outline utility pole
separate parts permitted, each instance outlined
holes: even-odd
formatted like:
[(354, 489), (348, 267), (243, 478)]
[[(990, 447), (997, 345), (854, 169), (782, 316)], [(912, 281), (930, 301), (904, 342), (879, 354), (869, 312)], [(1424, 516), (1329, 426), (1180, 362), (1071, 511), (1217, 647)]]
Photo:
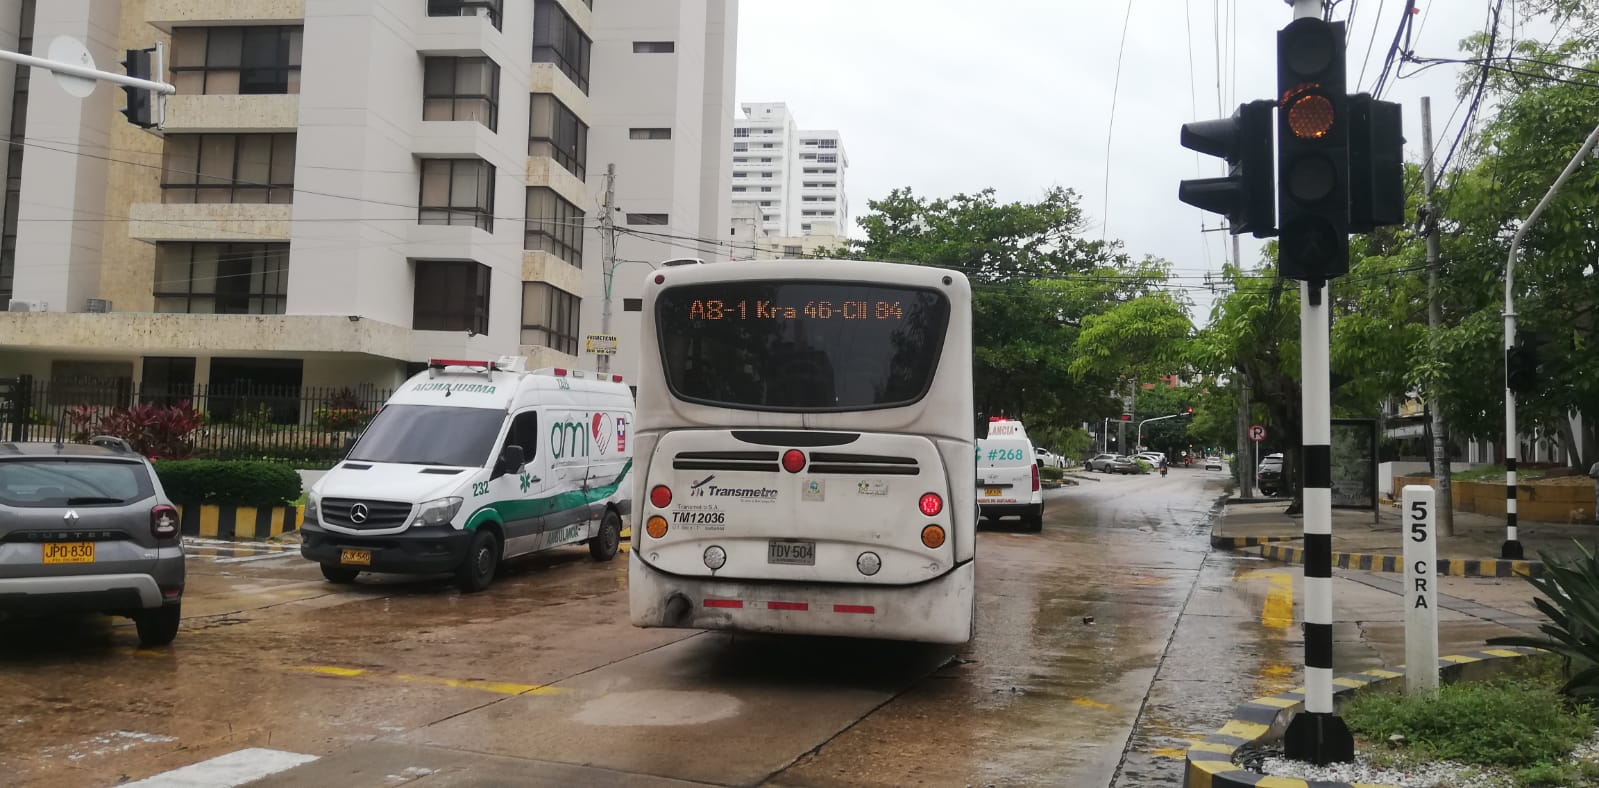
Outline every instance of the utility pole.
[[(1240, 367), (1238, 382), (1237, 448), (1234, 465), (1238, 476), (1239, 498), (1253, 498), (1254, 464), (1251, 456), (1247, 432), (1250, 425), (1250, 390)], [(1240, 239), (1238, 234), (1232, 234), (1231, 240), (1233, 264), (1237, 270), (1242, 271)]]
[[(1441, 312), (1439, 278), (1440, 264), (1440, 231), (1434, 194), (1436, 189), (1435, 154), (1433, 143), (1430, 110), (1430, 97), (1422, 97), (1420, 105), (1424, 151), (1423, 173), (1426, 200), (1424, 205), (1422, 218), (1426, 239), (1426, 249), (1428, 268), (1428, 316), (1429, 338), (1435, 340), (1441, 327)], [(1441, 404), (1434, 389), (1425, 389), (1424, 394), (1428, 402), (1431, 423), (1434, 476), (1436, 491), (1436, 522), (1440, 533), (1451, 537), (1455, 533), (1452, 512), (1452, 474), (1447, 446), (1446, 423)]]
[[(603, 298), (601, 326), (601, 334), (609, 336), (611, 332), (612, 294), (616, 264), (616, 233), (614, 219), (614, 195), (615, 167), (614, 163), (608, 163), (606, 171), (606, 186), (603, 200), (601, 220)], [(610, 372), (610, 354), (600, 353), (598, 357), (598, 371), (602, 373)]]
[(1525, 556), (1518, 538), (1517, 515), (1517, 473), (1518, 435), (1516, 421), (1516, 393), (1511, 384), (1512, 365), (1520, 363), (1516, 351), (1516, 315), (1514, 307), (1514, 268), (1520, 246), (1526, 234), (1551, 202), (1556, 194), (1590, 154), (1599, 140), (1599, 126), (1596, 126), (1574, 156), (1527, 218), (1515, 232), (1508, 255), (1504, 287), (1505, 406), (1506, 423), (1505, 446), (1506, 492), (1506, 540), (1502, 546), (1502, 558), (1516, 560)]

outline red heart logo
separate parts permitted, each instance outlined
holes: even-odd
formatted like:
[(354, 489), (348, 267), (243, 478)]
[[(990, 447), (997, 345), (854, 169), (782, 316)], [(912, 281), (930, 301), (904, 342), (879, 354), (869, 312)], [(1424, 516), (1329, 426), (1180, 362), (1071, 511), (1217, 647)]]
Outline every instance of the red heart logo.
[(601, 433), (601, 430), (603, 414), (597, 413), (592, 416), (591, 433), (597, 441)]

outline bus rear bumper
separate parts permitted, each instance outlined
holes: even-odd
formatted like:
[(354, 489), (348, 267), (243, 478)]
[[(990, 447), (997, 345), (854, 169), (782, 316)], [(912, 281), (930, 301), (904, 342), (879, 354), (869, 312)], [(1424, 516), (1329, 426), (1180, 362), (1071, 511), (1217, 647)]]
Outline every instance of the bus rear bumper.
[(645, 628), (694, 628), (764, 633), (836, 636), (953, 644), (967, 643), (971, 637), (975, 575), (974, 562), (968, 561), (939, 578), (913, 586), (815, 585), (784, 583), (756, 583), (683, 577), (660, 572), (629, 552), (629, 593), (632, 624)]

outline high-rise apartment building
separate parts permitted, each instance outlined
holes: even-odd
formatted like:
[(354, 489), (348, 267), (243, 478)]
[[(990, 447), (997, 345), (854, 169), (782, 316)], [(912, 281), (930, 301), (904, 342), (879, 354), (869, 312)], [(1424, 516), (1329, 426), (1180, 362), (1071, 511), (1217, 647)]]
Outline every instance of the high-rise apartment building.
[[(600, 325), (606, 293), (598, 225), (607, 164), (616, 164), (617, 224), (653, 234), (625, 235), (618, 257), (648, 261), (686, 254), (669, 238), (709, 236), (725, 227), (737, 0), (240, 0), (198, 3), (191, 0), (0, 0), (0, 48), (31, 51), (62, 35), (83, 41), (100, 67), (115, 70), (125, 51), (165, 42), (171, 95), (160, 132), (133, 128), (118, 112), (122, 91), (103, 83), (87, 100), (71, 97), (47, 73), (0, 66), (0, 121), (11, 130), (0, 238), (0, 346), (0, 376), (117, 379), (171, 387), (242, 382), (288, 386), (392, 384), (427, 359), (528, 355), (531, 366), (596, 366), (581, 340)], [(637, 351), (621, 302), (648, 268), (619, 267), (611, 331), (623, 340), (612, 371), (632, 375)]]
[(847, 232), (849, 211), (845, 187), (845, 173), (849, 162), (837, 130), (801, 131), (784, 103), (743, 103), (743, 116), (733, 124), (731, 197), (734, 204), (752, 204), (757, 208), (765, 234), (776, 237), (797, 237), (822, 232)]

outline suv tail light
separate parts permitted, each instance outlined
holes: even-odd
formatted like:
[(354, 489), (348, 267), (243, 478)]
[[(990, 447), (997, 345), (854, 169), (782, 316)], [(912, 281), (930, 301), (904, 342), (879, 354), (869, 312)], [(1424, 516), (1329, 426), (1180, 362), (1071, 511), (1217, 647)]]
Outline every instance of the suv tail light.
[(178, 511), (174, 507), (162, 504), (153, 507), (150, 514), (152, 535), (159, 540), (172, 540), (178, 538), (180, 527)]
[(1031, 487), (1032, 491), (1040, 491), (1040, 477), (1038, 465), (1036, 463), (1031, 466)]

